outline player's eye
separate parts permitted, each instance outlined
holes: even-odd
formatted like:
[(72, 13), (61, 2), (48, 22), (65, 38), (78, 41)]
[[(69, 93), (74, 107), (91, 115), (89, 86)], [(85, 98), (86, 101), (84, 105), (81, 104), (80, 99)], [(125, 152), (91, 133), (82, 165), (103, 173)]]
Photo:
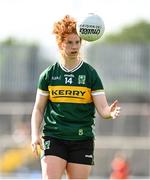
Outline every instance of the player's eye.
[(79, 44), (80, 44), (80, 41), (78, 40), (74, 43)]
[(72, 41), (68, 41), (67, 44), (71, 45), (73, 42)]

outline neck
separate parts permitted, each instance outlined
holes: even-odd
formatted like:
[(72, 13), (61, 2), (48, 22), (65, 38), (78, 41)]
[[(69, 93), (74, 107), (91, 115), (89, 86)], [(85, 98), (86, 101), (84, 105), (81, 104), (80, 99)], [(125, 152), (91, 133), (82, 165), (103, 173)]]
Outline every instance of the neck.
[(62, 57), (61, 60), (61, 64), (65, 67), (70, 70), (77, 66), (81, 61), (80, 58), (76, 57), (78, 58), (66, 58)]

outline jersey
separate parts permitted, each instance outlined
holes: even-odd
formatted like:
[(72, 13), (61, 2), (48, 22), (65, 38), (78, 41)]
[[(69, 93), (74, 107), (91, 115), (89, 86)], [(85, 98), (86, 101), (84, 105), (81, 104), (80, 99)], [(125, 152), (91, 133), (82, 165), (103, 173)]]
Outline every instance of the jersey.
[(98, 75), (96, 71), (92, 66), (85, 62), (81, 61), (80, 64), (71, 70), (67, 69), (57, 62), (42, 72), (39, 79), (38, 88), (38, 93), (45, 96), (48, 96), (48, 102), (45, 109), (44, 117), (43, 132), (43, 136), (49, 136), (61, 139), (68, 140), (83, 140), (87, 139), (94, 138), (94, 130), (95, 122), (94, 124), (95, 112), (95, 107), (92, 98), (95, 95), (104, 94), (104, 89), (101, 80)]

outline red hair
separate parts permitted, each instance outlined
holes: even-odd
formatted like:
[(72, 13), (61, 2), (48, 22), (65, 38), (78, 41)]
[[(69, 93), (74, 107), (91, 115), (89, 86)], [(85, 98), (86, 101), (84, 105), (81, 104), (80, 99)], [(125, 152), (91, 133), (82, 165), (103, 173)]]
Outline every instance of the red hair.
[(54, 22), (53, 32), (56, 36), (56, 40), (59, 47), (62, 42), (63, 42), (67, 35), (72, 34), (72, 33), (77, 34), (76, 27), (76, 20), (68, 15), (67, 14), (64, 18), (59, 21), (55, 23)]

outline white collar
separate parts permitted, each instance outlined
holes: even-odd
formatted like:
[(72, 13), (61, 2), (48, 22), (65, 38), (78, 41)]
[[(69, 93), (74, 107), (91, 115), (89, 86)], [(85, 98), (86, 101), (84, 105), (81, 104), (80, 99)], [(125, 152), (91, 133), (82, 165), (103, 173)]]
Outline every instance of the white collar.
[(61, 68), (62, 68), (63, 71), (68, 72), (74, 72), (80, 68), (82, 66), (83, 62), (84, 61), (80, 61), (80, 63), (72, 69), (70, 69), (72, 70), (68, 69), (60, 63), (59, 63)]

